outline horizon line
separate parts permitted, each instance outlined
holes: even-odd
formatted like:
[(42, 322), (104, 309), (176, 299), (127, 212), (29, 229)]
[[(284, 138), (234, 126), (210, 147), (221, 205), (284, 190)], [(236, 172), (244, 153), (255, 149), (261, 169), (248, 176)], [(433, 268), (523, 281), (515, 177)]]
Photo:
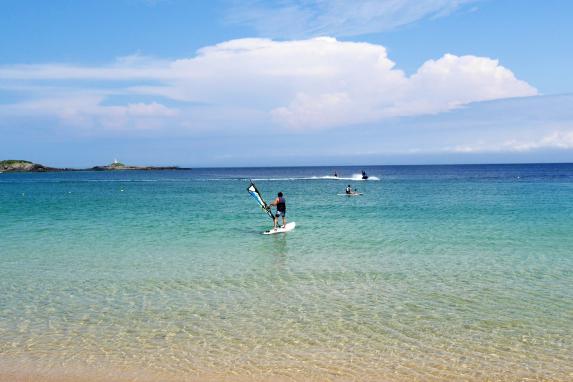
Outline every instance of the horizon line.
[[(572, 165), (573, 161), (555, 162), (552, 161), (548, 162), (495, 162), (473, 163), (431, 163), (409, 164), (360, 164), (314, 165), (279, 165), (257, 166), (250, 165), (244, 166), (196, 166), (173, 164), (129, 164), (130, 166), (153, 167), (178, 167), (182, 170), (189, 169), (231, 169), (268, 168), (288, 168), (329, 167), (333, 168), (344, 167), (395, 167), (433, 166), (492, 166), (496, 165), (500, 166), (523, 165)], [(88, 170), (93, 167), (102, 166), (106, 166), (100, 164), (87, 167), (58, 166), (56, 167), (49, 166), (39, 162), (27, 161), (40, 165), (60, 169), (83, 170)], [(13, 159), (2, 159), (0, 162), (7, 160), (15, 160)], [(19, 159), (15, 161), (21, 161)]]

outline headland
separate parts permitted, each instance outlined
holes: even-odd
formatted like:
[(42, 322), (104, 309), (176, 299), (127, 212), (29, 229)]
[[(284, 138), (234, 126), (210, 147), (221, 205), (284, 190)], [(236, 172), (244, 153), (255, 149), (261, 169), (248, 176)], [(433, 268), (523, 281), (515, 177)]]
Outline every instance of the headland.
[(140, 166), (128, 165), (115, 161), (113, 163), (106, 165), (101, 165), (88, 168), (69, 168), (67, 167), (63, 168), (51, 167), (25, 160), (2, 160), (0, 163), (0, 172), (53, 172), (76, 171), (118, 171), (141, 170), (145, 171), (158, 170), (189, 170), (192, 168), (186, 168), (175, 166)]

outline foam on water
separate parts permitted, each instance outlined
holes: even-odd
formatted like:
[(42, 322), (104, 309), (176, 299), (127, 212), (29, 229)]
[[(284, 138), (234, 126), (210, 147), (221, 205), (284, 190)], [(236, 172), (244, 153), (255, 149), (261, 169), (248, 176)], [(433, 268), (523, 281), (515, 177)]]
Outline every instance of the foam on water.
[(362, 181), (378, 181), (381, 179), (376, 176), (369, 176), (368, 179), (362, 179), (362, 174), (354, 174), (350, 177), (337, 176), (329, 175), (317, 176), (297, 177), (293, 177), (283, 178), (279, 177), (273, 178), (255, 178), (251, 180), (258, 181), (286, 181), (309, 180), (339, 180)]

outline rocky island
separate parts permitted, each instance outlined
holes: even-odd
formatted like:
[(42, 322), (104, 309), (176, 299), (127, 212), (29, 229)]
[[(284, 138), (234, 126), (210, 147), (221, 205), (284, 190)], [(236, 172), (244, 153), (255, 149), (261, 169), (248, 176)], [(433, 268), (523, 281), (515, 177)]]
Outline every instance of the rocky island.
[(185, 168), (174, 166), (134, 166), (128, 165), (115, 161), (109, 165), (97, 166), (84, 169), (62, 168), (58, 168), (50, 167), (24, 160), (2, 160), (0, 163), (0, 172), (52, 172), (75, 171), (118, 171), (141, 170), (147, 171), (154, 170), (190, 170), (190, 168)]
[(0, 162), (0, 172), (43, 172), (56, 171), (57, 169), (45, 166), (28, 161), (22, 160), (4, 160)]
[(136, 166), (126, 165), (119, 162), (115, 161), (108, 165), (100, 166), (96, 166), (85, 170), (88, 171), (112, 171), (133, 170), (188, 170), (191, 168), (182, 168), (175, 166)]

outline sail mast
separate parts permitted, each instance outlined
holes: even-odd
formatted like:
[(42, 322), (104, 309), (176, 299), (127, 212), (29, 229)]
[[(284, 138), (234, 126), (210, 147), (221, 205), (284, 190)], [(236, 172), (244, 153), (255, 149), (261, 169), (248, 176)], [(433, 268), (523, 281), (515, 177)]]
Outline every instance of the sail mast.
[(257, 202), (261, 207), (267, 213), (270, 218), (274, 220), (274, 217), (272, 213), (270, 208), (264, 200), (261, 194), (252, 180), (250, 182), (249, 188), (248, 186), (247, 190), (249, 193)]

